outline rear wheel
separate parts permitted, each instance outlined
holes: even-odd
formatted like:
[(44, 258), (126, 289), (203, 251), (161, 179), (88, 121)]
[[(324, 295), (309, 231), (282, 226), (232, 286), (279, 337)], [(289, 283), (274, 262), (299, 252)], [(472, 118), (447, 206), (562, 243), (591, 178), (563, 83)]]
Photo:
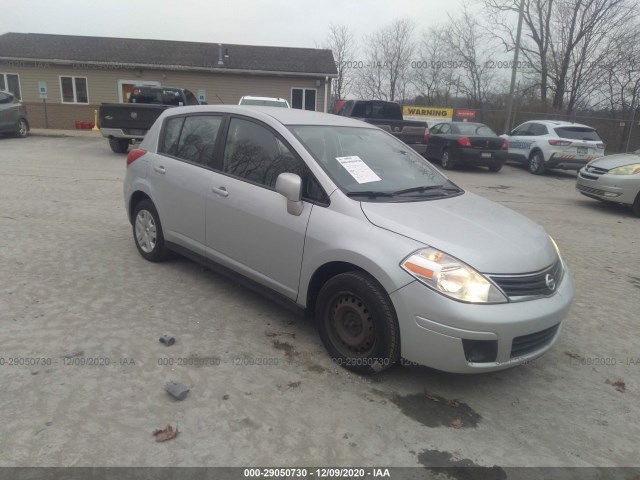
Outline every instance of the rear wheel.
[(349, 370), (366, 374), (378, 372), (390, 367), (399, 359), (400, 350), (399, 327), (391, 301), (382, 287), (371, 276), (362, 272), (354, 271), (337, 275), (326, 282), (320, 291), (317, 299), (315, 312), (316, 322), (323, 343), (335, 363)]
[(17, 127), (15, 134), (16, 137), (23, 138), (27, 137), (29, 129), (28, 123), (24, 118), (20, 118), (18, 122)]
[(540, 175), (545, 172), (544, 157), (540, 151), (535, 151), (531, 156), (529, 160), (529, 171), (534, 174)]
[(498, 164), (500, 165), (492, 165), (488, 167), (489, 171), (492, 172), (498, 172), (501, 170), (502, 166), (502, 164)]
[(109, 144), (113, 152), (120, 154), (127, 153), (130, 142), (128, 139), (110, 138), (109, 140)]
[(139, 202), (134, 209), (133, 218), (133, 233), (136, 246), (141, 256), (147, 260), (154, 262), (159, 262), (165, 260), (168, 252), (165, 246), (163, 233), (158, 213), (152, 201), (148, 199)]
[(446, 170), (451, 170), (455, 168), (455, 164), (453, 160), (451, 158), (450, 154), (448, 150), (444, 150), (442, 154), (441, 161), (441, 166)]

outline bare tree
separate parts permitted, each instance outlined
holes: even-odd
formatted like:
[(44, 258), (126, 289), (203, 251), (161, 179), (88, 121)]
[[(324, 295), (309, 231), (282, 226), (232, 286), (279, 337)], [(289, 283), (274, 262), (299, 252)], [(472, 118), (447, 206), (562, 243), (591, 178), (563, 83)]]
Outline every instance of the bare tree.
[(492, 69), (489, 59), (495, 48), (486, 32), (486, 28), (481, 24), (479, 18), (470, 8), (468, 4), (464, 4), (461, 13), (458, 17), (449, 17), (449, 22), (446, 29), (445, 38), (453, 68), (457, 71), (452, 80), (458, 91), (466, 95), (472, 107), (482, 109), (485, 102), (491, 94), (495, 76), (495, 69)]
[[(523, 55), (536, 74), (540, 91), (540, 99), (545, 104), (550, 96), (555, 109), (565, 109), (570, 112), (592, 94), (590, 73), (594, 71), (592, 65), (605, 60), (602, 56), (601, 47), (612, 34), (623, 29), (634, 18), (634, 9), (637, 10), (637, 0), (526, 0), (523, 20), (525, 29), (523, 42), (521, 46)], [(491, 15), (502, 14), (495, 22), (496, 32), (508, 50), (514, 46), (514, 16), (518, 11), (520, 0), (483, 0)]]
[(402, 19), (394, 22), (390, 25), (376, 31), (366, 39), (365, 58), (362, 68), (358, 70), (358, 87), (361, 97), (403, 102), (408, 93), (410, 66), (415, 46), (413, 38), (413, 33), (415, 29), (413, 22), (408, 19)]
[(329, 33), (325, 41), (325, 47), (332, 51), (337, 70), (337, 76), (333, 82), (333, 101), (344, 99), (350, 93), (354, 79), (353, 73), (356, 62), (355, 57), (356, 47), (356, 41), (350, 29), (345, 25), (340, 25), (331, 23)]
[(422, 38), (417, 47), (416, 59), (411, 62), (411, 82), (417, 93), (427, 105), (432, 106), (448, 104), (454, 83), (454, 68), (447, 68), (446, 61), (452, 57), (447, 40), (447, 30), (445, 26), (433, 26), (423, 33)]

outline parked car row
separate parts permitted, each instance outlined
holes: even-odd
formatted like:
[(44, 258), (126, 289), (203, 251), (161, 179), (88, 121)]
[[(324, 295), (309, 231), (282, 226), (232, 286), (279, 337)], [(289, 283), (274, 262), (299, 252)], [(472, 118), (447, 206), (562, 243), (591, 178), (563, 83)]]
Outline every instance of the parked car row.
[(23, 138), (27, 136), (30, 129), (28, 120), (26, 107), (11, 93), (4, 91), (0, 91), (0, 134), (4, 133), (8, 133), (18, 137)]

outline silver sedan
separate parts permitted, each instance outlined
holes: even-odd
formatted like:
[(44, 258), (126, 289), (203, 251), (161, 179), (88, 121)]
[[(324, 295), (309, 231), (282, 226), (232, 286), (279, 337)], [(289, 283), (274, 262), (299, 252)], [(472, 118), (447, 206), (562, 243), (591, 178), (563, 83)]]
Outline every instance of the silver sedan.
[(602, 201), (630, 205), (636, 215), (640, 216), (640, 149), (634, 152), (603, 157), (592, 161), (580, 170), (577, 179), (576, 188), (582, 194)]

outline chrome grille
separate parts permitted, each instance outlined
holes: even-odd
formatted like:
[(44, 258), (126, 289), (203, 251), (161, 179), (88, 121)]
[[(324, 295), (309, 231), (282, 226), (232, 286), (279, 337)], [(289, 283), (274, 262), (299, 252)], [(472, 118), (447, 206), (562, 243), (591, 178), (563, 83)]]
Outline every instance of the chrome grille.
[(602, 175), (608, 172), (608, 169), (601, 168), (594, 166), (588, 165), (585, 169), (585, 171), (591, 174), (598, 175)]
[(538, 332), (514, 338), (512, 342), (511, 356), (509, 357), (514, 358), (526, 355), (534, 352), (548, 345), (553, 340), (558, 330), (559, 324)]
[(516, 275), (489, 275), (490, 279), (512, 300), (525, 300), (531, 297), (548, 296), (553, 294), (556, 290), (562, 279), (564, 272), (562, 261), (558, 258), (554, 264), (541, 271), (532, 273)]

